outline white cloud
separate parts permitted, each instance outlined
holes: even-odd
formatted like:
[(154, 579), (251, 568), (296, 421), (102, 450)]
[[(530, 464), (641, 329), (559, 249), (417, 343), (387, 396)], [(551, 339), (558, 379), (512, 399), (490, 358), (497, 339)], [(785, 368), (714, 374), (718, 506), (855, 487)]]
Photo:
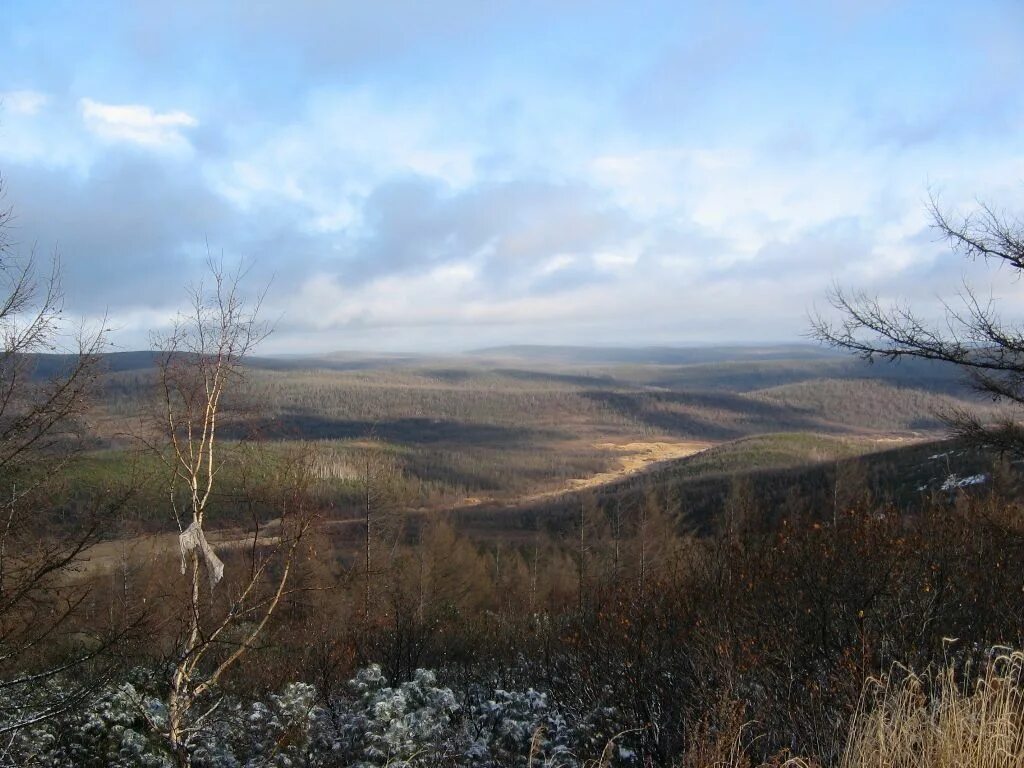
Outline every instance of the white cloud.
[(198, 121), (185, 111), (158, 112), (145, 105), (121, 105), (105, 104), (84, 97), (79, 103), (83, 119), (89, 129), (102, 138), (112, 141), (124, 141), (153, 148), (180, 149), (188, 146), (188, 141), (182, 133), (183, 129), (197, 127)]
[(21, 115), (32, 116), (38, 113), (49, 101), (49, 96), (41, 92), (32, 90), (15, 90), (0, 93), (0, 113), (5, 112)]
[[(877, 55), (864, 60), (861, 39), (823, 70), (805, 69), (810, 49), (741, 44), (746, 59), (716, 56), (720, 24), (660, 25), (651, 34), (604, 37), (611, 23), (579, 26), (568, 14), (550, 36), (488, 20), (497, 34), (456, 47), (451, 28), (439, 37), (414, 24), (380, 47), (377, 17), (352, 16), (360, 54), (339, 43), (331, 28), (289, 11), (253, 25), (231, 23), (228, 44), (202, 46), (212, 58), (137, 57), (139, 49), (70, 51), (63, 77), (34, 81), (48, 72), (9, 73), (8, 81), (40, 90), (0, 92), (0, 169), (11, 176), (13, 200), (38, 223), (22, 230), (23, 241), (59, 242), (81, 287), (72, 298), (88, 309), (111, 301), (121, 327), (143, 328), (166, 321), (147, 310), (165, 300), (154, 272), (184, 278), (202, 241), (280, 275), (272, 290), (286, 328), (270, 344), (328, 349), (350, 345), (443, 347), (515, 340), (640, 342), (795, 335), (806, 330), (805, 311), (834, 281), (919, 301), (956, 283), (961, 262), (929, 237), (923, 199), (934, 186), (949, 204), (971, 210), (974, 194), (1018, 210), (1024, 167), (1020, 98), (993, 98), (1020, 68), (1008, 38), (997, 63), (971, 53), (945, 57), (945, 38), (911, 58), (891, 57), (886, 36)], [(999, 82), (971, 97), (944, 61), (995, 73)], [(168, 55), (185, 18), (150, 30)], [(184, 200), (188, 219), (167, 222), (168, 200)], [(633, 84), (654, 74), (662, 79), (635, 98)], [(610, 40), (634, 42), (604, 56)], [(273, 33), (273, 47), (252, 43)], [(229, 20), (216, 13), (203, 28)], [(694, 68), (678, 68), (695, 51)], [(961, 101), (978, 109), (949, 111)]]
[(477, 275), (473, 264), (453, 263), (440, 266), (424, 274), (411, 277), (394, 275), (375, 280), (367, 285), (355, 287), (345, 285), (334, 276), (317, 274), (310, 277), (286, 308), (289, 321), (318, 330), (343, 328), (349, 326), (391, 327), (420, 324), (431, 325), (447, 323), (459, 318), (465, 310), (467, 299), (472, 295)]
[(642, 243), (638, 240), (627, 243), (623, 248), (616, 250), (606, 250), (595, 252), (592, 259), (595, 266), (600, 269), (610, 272), (622, 272), (627, 271), (634, 267), (640, 258), (642, 247)]
[(456, 189), (466, 188), (476, 180), (476, 161), (482, 150), (475, 142), (453, 137), (452, 117), (431, 106), (385, 98), (367, 90), (322, 90), (311, 93), (291, 120), (270, 126), (239, 127), (232, 131), (233, 155), (227, 162), (214, 165), (208, 170), (214, 187), (238, 206), (247, 208), (282, 200), (307, 207), (309, 215), (307, 226), (319, 232), (358, 224), (352, 201), (366, 196), (384, 179), (410, 175), (429, 177)]

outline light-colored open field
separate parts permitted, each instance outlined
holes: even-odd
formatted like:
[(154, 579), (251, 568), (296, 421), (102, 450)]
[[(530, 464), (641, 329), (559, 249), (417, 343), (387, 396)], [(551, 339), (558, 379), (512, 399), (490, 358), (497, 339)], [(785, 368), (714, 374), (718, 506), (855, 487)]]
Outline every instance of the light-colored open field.
[(566, 492), (595, 488), (621, 480), (627, 477), (648, 471), (666, 462), (688, 457), (709, 449), (713, 444), (708, 442), (662, 440), (653, 442), (635, 441), (624, 443), (596, 443), (593, 447), (618, 454), (617, 465), (606, 471), (596, 473), (586, 477), (570, 479), (563, 487), (528, 496), (521, 501), (534, 501), (548, 497), (556, 496)]

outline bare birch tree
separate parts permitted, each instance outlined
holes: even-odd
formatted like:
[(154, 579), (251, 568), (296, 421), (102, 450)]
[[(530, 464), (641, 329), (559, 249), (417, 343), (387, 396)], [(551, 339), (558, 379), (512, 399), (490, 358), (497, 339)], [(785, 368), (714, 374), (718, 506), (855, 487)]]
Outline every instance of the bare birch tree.
[[(190, 765), (189, 741), (220, 704), (217, 688), (224, 675), (254, 647), (286, 593), (301, 541), (313, 518), (308, 492), (312, 463), (302, 457), (281, 464), (274, 494), (277, 536), (261, 538), (258, 524), (251, 533), (248, 571), (224, 582), (226, 567), (207, 538), (205, 526), (214, 504), (220, 471), (224, 465), (221, 434), (225, 395), (241, 381), (243, 359), (269, 334), (269, 327), (258, 318), (262, 297), (249, 306), (241, 292), (242, 271), (227, 273), (221, 264), (210, 261), (211, 286), (200, 285), (190, 291), (191, 308), (158, 343), (158, 385), (166, 444), (161, 455), (170, 473), (169, 500), (178, 529), (182, 573), (185, 577), (183, 633), (174, 655), (168, 697), (167, 723), (163, 730), (180, 765)], [(228, 593), (215, 600), (217, 589), (224, 593), (226, 584)]]

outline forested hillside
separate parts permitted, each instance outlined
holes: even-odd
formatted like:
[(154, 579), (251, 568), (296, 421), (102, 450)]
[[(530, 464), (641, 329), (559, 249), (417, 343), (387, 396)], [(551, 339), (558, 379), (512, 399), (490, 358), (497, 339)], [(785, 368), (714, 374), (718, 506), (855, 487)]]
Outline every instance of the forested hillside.
[[(234, 527), (252, 515), (234, 500), (248, 444), (279, 455), (302, 447), (315, 451), (324, 515), (334, 519), (354, 518), (370, 464), (384, 464), (396, 504), (404, 509), (442, 511), (477, 506), (520, 506), (542, 496), (555, 497), (599, 476), (611, 481), (713, 445), (707, 455), (679, 463), (680, 471), (714, 475), (723, 457), (734, 456), (732, 466), (749, 470), (828, 461), (943, 435), (942, 411), (968, 407), (998, 415), (961, 388), (950, 394), (948, 375), (923, 376), (916, 386), (895, 383), (884, 366), (864, 366), (848, 378), (821, 378), (835, 373), (835, 358), (782, 347), (777, 354), (764, 349), (753, 359), (728, 360), (729, 350), (701, 350), (721, 363), (699, 363), (700, 373), (693, 377), (690, 363), (671, 368), (630, 364), (589, 371), (539, 355), (533, 362), (519, 358), (515, 369), (469, 358), (342, 358), (350, 368), (306, 367), (324, 360), (260, 358), (248, 361), (238, 387), (226, 396), (221, 423), (225, 511), (213, 525)], [(121, 482), (124, 466), (132, 466), (133, 497), (115, 527), (133, 531), (162, 529), (163, 476), (159, 463), (140, 448), (160, 430), (154, 407), (158, 395), (153, 353), (105, 355), (85, 438), (91, 449), (69, 473), (69, 482), (78, 487), (61, 514), (76, 514), (77, 498), (87, 498), (90, 485)], [(34, 374), (44, 381), (69, 361), (45, 356), (37, 361)], [(769, 358), (774, 374), (800, 382), (762, 390), (764, 357)], [(713, 371), (720, 388), (703, 389)], [(642, 382), (672, 378), (671, 387)], [(875, 370), (883, 379), (862, 378)]]
[[(943, 438), (942, 410), (965, 408), (998, 416), (943, 374), (912, 380), (878, 367), (852, 368), (832, 357), (787, 350), (680, 352), (678, 364), (617, 352), (627, 363), (586, 355), (582, 366), (565, 351), (492, 357), (306, 360), (250, 359), (223, 402), (208, 542), (223, 565), (224, 583), (198, 591), (203, 609), (225, 617), (226, 652), (183, 634), (189, 622), (169, 593), (185, 577), (167, 494), (167, 464), (148, 447), (160, 438), (160, 397), (176, 359), (138, 352), (99, 359), (94, 400), (77, 433), (80, 449), (60, 470), (60, 493), (37, 524), (40, 536), (89, 535), (57, 592), (84, 595), (47, 651), (20, 657), (19, 670), (49, 669), (45, 685), (14, 689), (5, 717), (65, 701), (35, 726), (16, 728), (8, 753), (14, 764), (172, 765), (184, 748), (191, 765), (673, 765), (780, 761), (792, 754), (836, 761), (847, 746), (841, 724), (857, 709), (864, 680), (900, 662), (921, 670), (940, 662), (992, 664), (991, 675), (1008, 675), (983, 649), (1015, 638), (1020, 477), (1014, 461)], [(215, 596), (262, 595), (249, 611), (272, 599), (283, 574), (288, 583), (257, 645), (195, 700), (217, 712), (176, 714), (184, 741), (167, 746), (175, 694), (161, 670), (187, 641), (217, 665), (248, 631)], [(67, 369), (70, 359), (42, 357), (32, 370), (41, 383)], [(77, 646), (96, 650), (74, 664), (81, 688), (59, 670)], [(116, 510), (96, 519), (96, 498), (117, 499)]]

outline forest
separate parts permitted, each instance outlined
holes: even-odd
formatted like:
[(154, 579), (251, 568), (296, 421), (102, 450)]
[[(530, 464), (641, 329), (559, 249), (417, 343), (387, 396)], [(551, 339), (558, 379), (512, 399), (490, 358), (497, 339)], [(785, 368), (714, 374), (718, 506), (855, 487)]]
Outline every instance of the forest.
[(7, 497), (0, 546), (0, 764), (52, 766), (828, 766), (911, 765), (923, 749), (943, 749), (965, 761), (996, 743), (1010, 766), (1022, 756), (1020, 604), (1024, 561), (1019, 459), (947, 430), (959, 412), (993, 424), (1012, 417), (931, 361), (873, 367), (819, 347), (620, 350), (494, 349), (460, 356), (261, 358), (251, 354), (268, 330), (239, 292), (239, 276), (211, 262), (212, 282), (190, 293), (191, 309), (152, 352), (104, 354), (101, 333), (85, 339), (77, 356), (42, 352), (52, 326), (45, 285), (23, 298), (37, 320), (12, 338), (3, 366), (2, 476)]

